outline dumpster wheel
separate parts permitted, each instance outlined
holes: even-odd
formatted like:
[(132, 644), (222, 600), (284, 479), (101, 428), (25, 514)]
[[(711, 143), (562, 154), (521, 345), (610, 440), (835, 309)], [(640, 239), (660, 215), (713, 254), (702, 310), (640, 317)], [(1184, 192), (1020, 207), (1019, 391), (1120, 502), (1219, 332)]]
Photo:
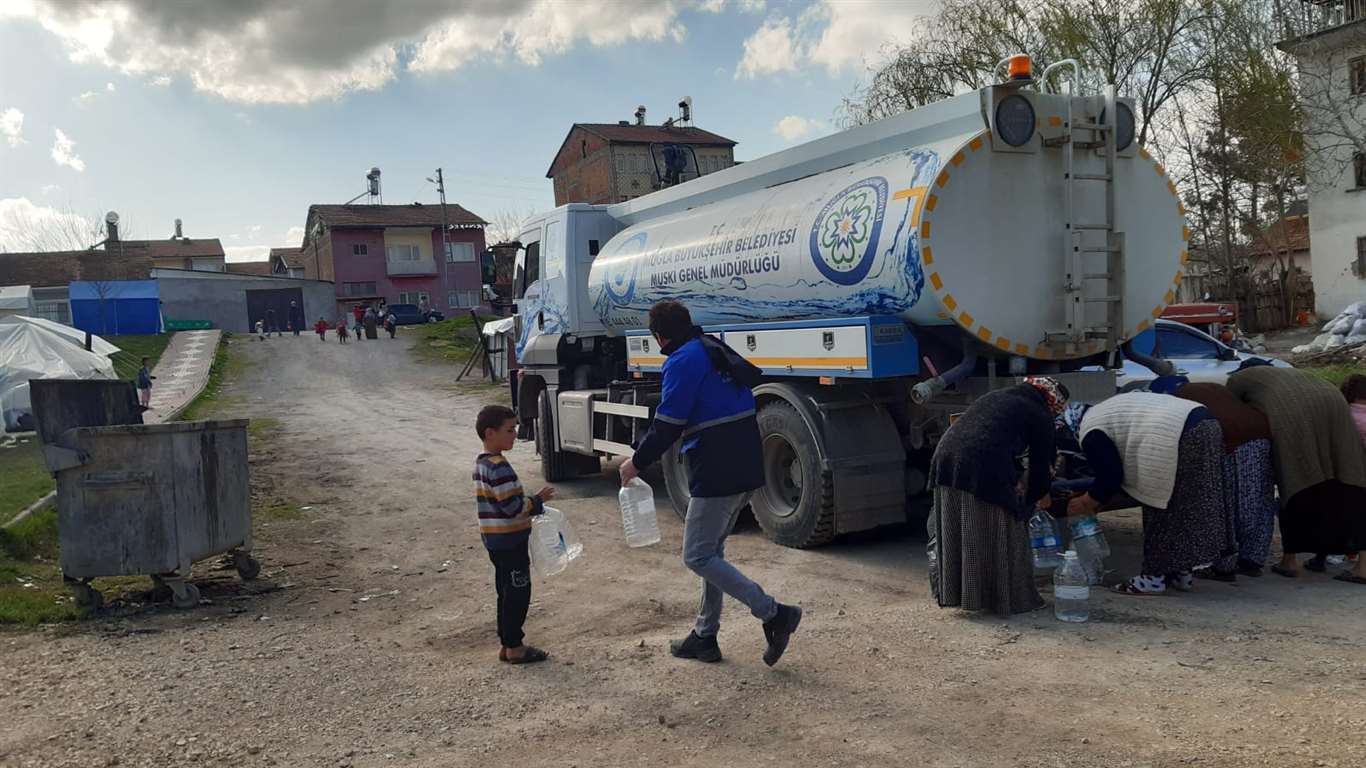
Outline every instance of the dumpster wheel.
[(254, 580), (259, 574), (261, 569), (260, 562), (245, 552), (234, 552), (232, 556), (234, 566), (240, 578), (244, 581)]
[(95, 611), (100, 609), (104, 604), (102, 593), (97, 590), (87, 581), (72, 580), (67, 580), (67, 586), (71, 589), (76, 607), (88, 611)]
[(201, 595), (197, 586), (181, 578), (162, 576), (154, 579), (171, 590), (171, 602), (174, 608), (183, 610), (198, 607)]

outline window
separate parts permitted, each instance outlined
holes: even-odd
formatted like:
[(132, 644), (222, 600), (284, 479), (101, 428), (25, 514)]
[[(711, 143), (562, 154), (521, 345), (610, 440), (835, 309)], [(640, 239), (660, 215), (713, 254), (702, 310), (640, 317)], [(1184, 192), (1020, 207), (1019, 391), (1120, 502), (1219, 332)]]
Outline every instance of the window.
[(424, 291), (408, 291), (398, 293), (398, 304), (410, 304), (420, 306), (425, 302), (429, 301), (429, 294)]
[(448, 263), (454, 263), (475, 262), (475, 255), (472, 243), (456, 242), (446, 242), (446, 259)]
[(386, 246), (386, 253), (388, 261), (417, 261), (421, 260), (421, 253), (418, 246), (406, 244)]
[(1360, 278), (1366, 278), (1366, 237), (1358, 237), (1356, 242), (1357, 246), (1355, 269), (1356, 276)]
[(344, 295), (350, 297), (366, 297), (375, 295), (377, 291), (375, 282), (345, 282), (343, 286)]
[(1366, 55), (1349, 60), (1348, 64), (1350, 93), (1354, 95), (1366, 95)]
[(368, 255), (368, 244), (353, 244), (352, 248), (353, 254), (357, 256), (364, 256)]
[(1158, 346), (1160, 355), (1167, 358), (1186, 359), (1219, 359), (1219, 350), (1216, 344), (1211, 340), (1207, 340), (1186, 332), (1173, 329), (1163, 328), (1158, 331)]
[(1355, 188), (1359, 189), (1366, 188), (1366, 153), (1356, 153), (1353, 158), (1354, 184)]
[(538, 280), (540, 275), (539, 265), (540, 259), (540, 245), (538, 241), (525, 245), (524, 267), (520, 274), (515, 279), (515, 298), (522, 298), (525, 294), (527, 288)]
[(460, 309), (477, 307), (479, 303), (479, 291), (474, 289), (449, 290), (448, 297), (448, 308), (453, 309)]

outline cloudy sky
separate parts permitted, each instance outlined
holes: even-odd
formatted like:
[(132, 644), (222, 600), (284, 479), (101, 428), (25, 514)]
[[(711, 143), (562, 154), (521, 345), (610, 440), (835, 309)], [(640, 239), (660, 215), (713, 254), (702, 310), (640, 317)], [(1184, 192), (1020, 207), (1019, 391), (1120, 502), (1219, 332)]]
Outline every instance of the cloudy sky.
[(423, 179), (440, 165), (446, 172), (449, 199), (487, 217), (551, 207), (554, 195), (544, 173), (571, 123), (628, 120), (638, 103), (647, 106), (651, 124), (672, 115), (682, 95), (693, 96), (695, 124), (738, 141), (737, 158), (750, 159), (829, 132), (836, 108), (889, 43), (902, 39), (933, 0), (256, 0), (0, 0), (0, 248), (15, 249), (11, 227), (72, 212), (89, 217), (117, 209), (135, 238), (170, 237), (174, 218), (183, 218), (187, 237), (220, 237), (234, 260), (263, 256), (269, 245), (297, 244), (309, 204), (343, 202), (363, 191), (366, 168), (382, 167), (385, 203), (434, 202), (435, 190)]

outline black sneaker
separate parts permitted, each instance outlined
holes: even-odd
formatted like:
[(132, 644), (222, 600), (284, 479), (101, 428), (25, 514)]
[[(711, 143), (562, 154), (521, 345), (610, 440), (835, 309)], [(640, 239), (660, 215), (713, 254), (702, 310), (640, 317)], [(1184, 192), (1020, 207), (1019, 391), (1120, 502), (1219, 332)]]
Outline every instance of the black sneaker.
[(802, 609), (797, 606), (779, 604), (777, 614), (762, 625), (768, 645), (763, 657), (764, 662), (769, 666), (775, 665), (785, 652), (791, 636), (799, 626), (802, 616)]
[(722, 655), (716, 637), (704, 637), (697, 635), (694, 630), (684, 640), (675, 640), (670, 642), (670, 652), (675, 657), (685, 659), (692, 659), (707, 663), (713, 663), (722, 661)]
[(1239, 559), (1237, 563), (1237, 574), (1253, 577), (1261, 577), (1263, 574), (1263, 566), (1255, 561)]

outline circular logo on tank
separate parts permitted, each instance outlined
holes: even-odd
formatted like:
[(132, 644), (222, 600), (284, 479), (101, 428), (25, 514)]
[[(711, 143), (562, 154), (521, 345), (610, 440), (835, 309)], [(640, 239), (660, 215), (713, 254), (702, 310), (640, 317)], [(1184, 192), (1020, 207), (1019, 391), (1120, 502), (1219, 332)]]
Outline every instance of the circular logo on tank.
[(871, 177), (850, 185), (836, 195), (821, 209), (812, 227), (809, 240), (811, 254), (814, 264), (825, 277), (835, 283), (846, 285), (856, 284), (866, 276), (872, 264), (876, 252), (888, 196), (888, 186), (885, 177)]
[(605, 266), (603, 286), (608, 297), (615, 305), (628, 305), (634, 297), (640, 260), (637, 256), (643, 250), (649, 233), (641, 232), (624, 241)]

